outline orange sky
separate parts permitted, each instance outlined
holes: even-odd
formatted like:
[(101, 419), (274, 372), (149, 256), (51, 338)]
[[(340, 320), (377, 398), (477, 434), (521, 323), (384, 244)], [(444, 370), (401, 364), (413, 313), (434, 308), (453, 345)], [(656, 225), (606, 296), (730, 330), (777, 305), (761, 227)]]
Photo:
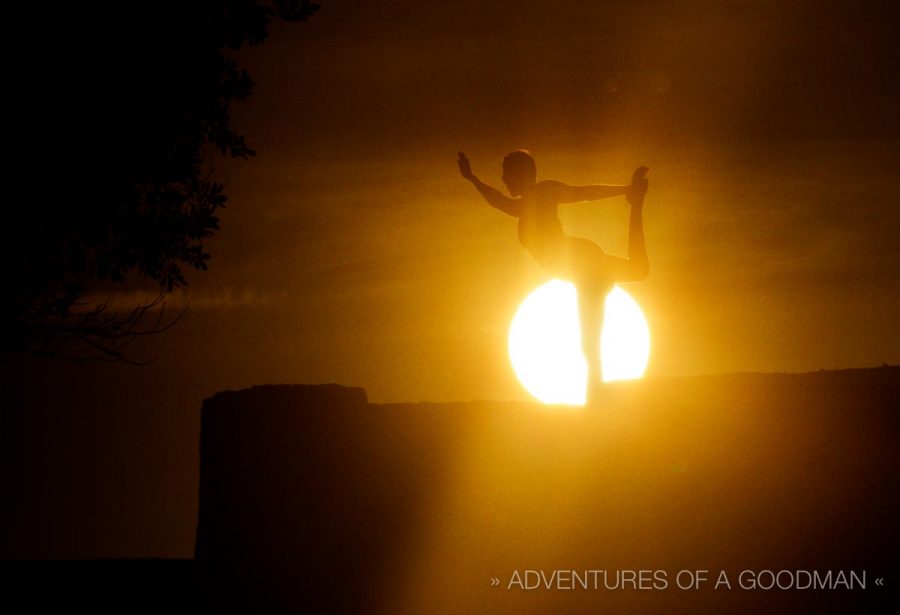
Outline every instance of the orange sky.
[[(194, 278), (190, 292), (200, 298), (229, 291), (245, 299), (239, 310), (221, 305), (191, 316), (253, 331), (245, 340), (215, 352), (248, 382), (334, 380), (363, 386), (379, 401), (524, 397), (505, 357), (505, 332), (518, 302), (546, 277), (516, 242), (515, 221), (488, 207), (455, 171), (455, 152), (466, 150), (479, 177), (499, 187), (499, 162), (507, 151), (524, 146), (535, 154), (540, 177), (576, 183), (624, 183), (639, 163), (652, 167), (646, 219), (652, 278), (630, 288), (649, 318), (654, 342), (649, 374), (672, 375), (737, 371), (796, 371), (874, 365), (900, 360), (900, 333), (893, 323), (900, 296), (898, 234), (900, 127), (894, 105), (900, 103), (897, 53), (883, 13), (815, 3), (752, 2), (709, 9), (708, 3), (606, 4), (587, 8), (577, 3), (523, 6), (519, 3), (360, 7), (335, 1), (306, 25), (277, 28), (267, 45), (244, 56), (259, 87), (235, 119), (260, 153), (252, 162), (220, 165), (232, 195), (220, 235), (213, 241), (213, 272)], [(566, 231), (593, 239), (611, 253), (624, 254), (627, 209), (622, 199), (563, 207)]]
[[(456, 151), (466, 150), (479, 177), (500, 187), (500, 160), (511, 149), (528, 148), (537, 160), (539, 177), (572, 183), (625, 183), (638, 164), (651, 167), (645, 218), (651, 273), (648, 281), (627, 288), (643, 307), (653, 335), (649, 375), (669, 376), (740, 371), (803, 371), (900, 363), (900, 243), (900, 54), (897, 11), (892, 2), (473, 2), (358, 2), (325, 0), (309, 23), (275, 25), (268, 43), (241, 55), (257, 85), (253, 96), (235, 109), (235, 124), (259, 155), (247, 162), (215, 161), (217, 175), (228, 182), (229, 201), (211, 245), (211, 271), (189, 275), (191, 308), (179, 325), (136, 350), (157, 361), (146, 368), (13, 359), (26, 374), (15, 393), (23, 408), (21, 448), (36, 467), (66, 467), (67, 458), (81, 459), (81, 469), (43, 477), (62, 491), (54, 508), (33, 507), (34, 527), (64, 529), (21, 535), (33, 554), (106, 556), (187, 555), (193, 546), (199, 404), (214, 391), (267, 383), (339, 383), (365, 387), (372, 401), (527, 399), (506, 358), (506, 331), (518, 303), (547, 277), (517, 243), (514, 220), (487, 206), (456, 171)], [(561, 208), (566, 231), (591, 239), (613, 254), (624, 254), (627, 208), (622, 198)], [(151, 517), (136, 534), (126, 520), (136, 507)], [(102, 506), (74, 495), (87, 489), (102, 491)], [(56, 447), (71, 438), (90, 449)], [(82, 539), (64, 530), (77, 523)]]

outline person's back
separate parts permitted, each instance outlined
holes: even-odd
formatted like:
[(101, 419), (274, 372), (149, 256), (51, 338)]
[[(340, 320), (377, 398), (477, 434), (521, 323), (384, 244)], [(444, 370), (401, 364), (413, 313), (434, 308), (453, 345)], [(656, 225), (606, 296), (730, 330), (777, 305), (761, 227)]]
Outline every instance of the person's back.
[(520, 242), (535, 258), (543, 266), (545, 261), (552, 256), (553, 252), (558, 251), (564, 248), (565, 235), (558, 212), (558, 203), (552, 182), (542, 181), (534, 185), (522, 198), (518, 227), (518, 237)]

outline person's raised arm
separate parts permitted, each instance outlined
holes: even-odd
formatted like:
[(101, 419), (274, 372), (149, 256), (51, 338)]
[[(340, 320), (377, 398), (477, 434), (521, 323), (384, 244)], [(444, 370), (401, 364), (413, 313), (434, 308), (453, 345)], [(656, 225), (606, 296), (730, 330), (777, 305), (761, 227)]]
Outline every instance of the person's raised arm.
[(631, 187), (627, 185), (593, 185), (571, 186), (555, 181), (543, 182), (551, 185), (555, 192), (558, 203), (576, 203), (626, 195)]
[(644, 174), (648, 171), (647, 167), (640, 167), (634, 172), (631, 185), (598, 185), (570, 186), (554, 180), (543, 182), (549, 189), (553, 190), (558, 203), (575, 203), (602, 199), (610, 197), (625, 196), (630, 203), (644, 195), (647, 190), (647, 181)]
[(504, 195), (494, 188), (486, 184), (477, 178), (472, 172), (470, 162), (463, 152), (459, 152), (458, 164), (461, 175), (467, 180), (471, 182), (482, 196), (491, 206), (512, 216), (519, 217), (520, 205), (519, 200), (508, 197)]

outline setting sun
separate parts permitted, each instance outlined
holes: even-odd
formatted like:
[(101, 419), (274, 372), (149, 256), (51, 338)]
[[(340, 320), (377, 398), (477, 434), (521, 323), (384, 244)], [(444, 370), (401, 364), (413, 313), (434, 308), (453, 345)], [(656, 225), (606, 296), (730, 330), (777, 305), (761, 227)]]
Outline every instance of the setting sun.
[[(542, 402), (578, 405), (585, 404), (587, 376), (587, 366), (581, 347), (576, 288), (573, 284), (554, 279), (536, 289), (522, 302), (511, 324), (509, 335), (509, 352), (514, 371), (527, 391)], [(606, 296), (604, 324), (600, 340), (604, 382), (640, 378), (646, 369), (650, 346), (649, 328), (641, 309), (631, 296), (617, 286)]]

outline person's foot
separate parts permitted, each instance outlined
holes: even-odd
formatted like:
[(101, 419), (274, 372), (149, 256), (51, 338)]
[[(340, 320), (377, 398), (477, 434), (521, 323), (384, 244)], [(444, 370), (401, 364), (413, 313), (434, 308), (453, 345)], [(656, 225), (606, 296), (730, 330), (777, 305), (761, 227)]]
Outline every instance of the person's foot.
[(649, 183), (645, 176), (649, 170), (648, 167), (640, 166), (633, 172), (632, 182), (626, 195), (626, 200), (633, 205), (642, 205)]

